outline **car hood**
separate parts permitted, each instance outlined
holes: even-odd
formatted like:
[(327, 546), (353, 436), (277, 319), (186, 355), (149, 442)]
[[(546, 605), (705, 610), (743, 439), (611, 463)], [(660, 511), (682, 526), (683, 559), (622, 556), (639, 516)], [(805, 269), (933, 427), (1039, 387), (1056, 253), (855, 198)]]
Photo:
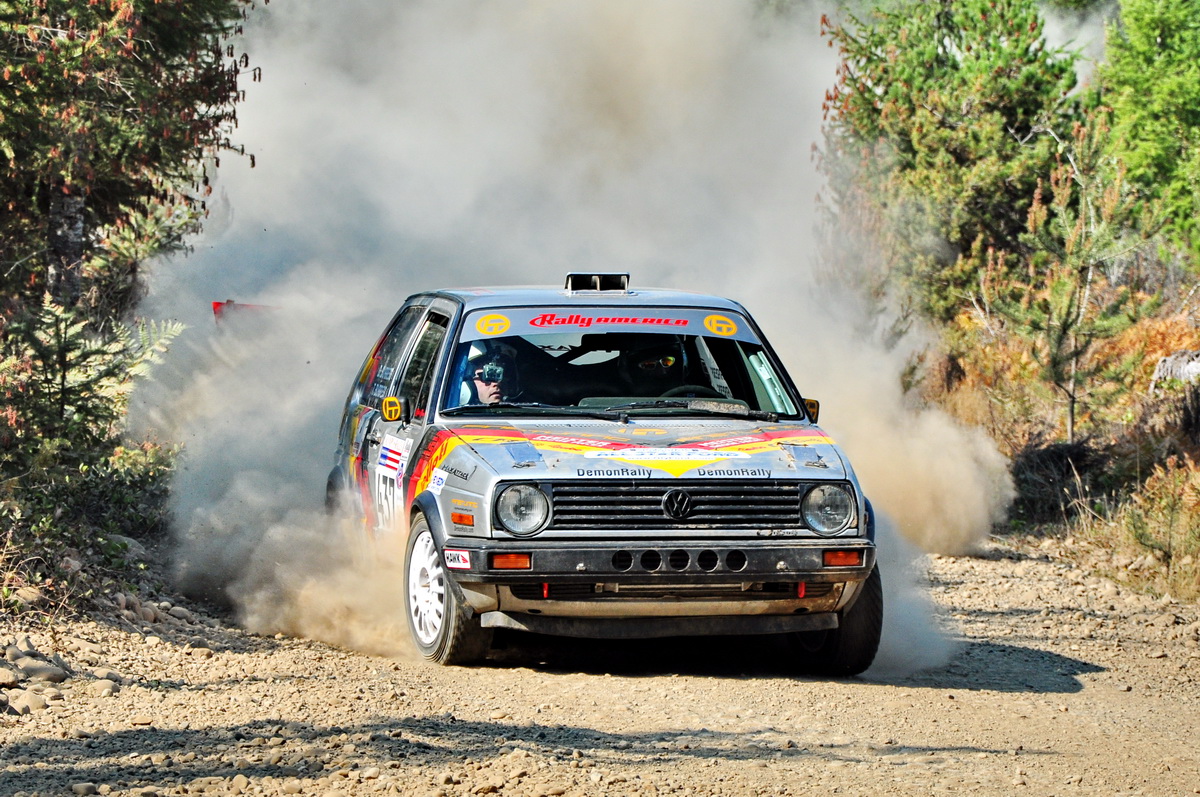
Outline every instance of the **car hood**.
[(847, 468), (837, 447), (821, 428), (808, 424), (764, 423), (725, 419), (701, 421), (657, 418), (653, 419), (630, 419), (629, 423), (582, 421), (464, 423), (446, 427), (442, 443), (448, 448), (468, 448), (498, 475), (537, 478), (806, 478), (837, 479), (848, 478)]

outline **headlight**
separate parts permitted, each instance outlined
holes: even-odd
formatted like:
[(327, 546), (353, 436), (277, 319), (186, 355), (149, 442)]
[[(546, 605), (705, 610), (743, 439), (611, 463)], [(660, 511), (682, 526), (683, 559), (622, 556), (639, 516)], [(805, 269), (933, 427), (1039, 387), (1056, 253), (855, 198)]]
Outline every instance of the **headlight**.
[(510, 533), (521, 536), (534, 534), (544, 526), (549, 517), (549, 503), (545, 494), (533, 484), (516, 484), (504, 488), (498, 495), (496, 506), (496, 515), (501, 525)]
[(801, 509), (803, 518), (807, 526), (820, 535), (830, 536), (839, 532), (848, 526), (855, 516), (855, 506), (853, 495), (846, 488), (836, 485), (821, 485), (810, 490), (803, 499)]

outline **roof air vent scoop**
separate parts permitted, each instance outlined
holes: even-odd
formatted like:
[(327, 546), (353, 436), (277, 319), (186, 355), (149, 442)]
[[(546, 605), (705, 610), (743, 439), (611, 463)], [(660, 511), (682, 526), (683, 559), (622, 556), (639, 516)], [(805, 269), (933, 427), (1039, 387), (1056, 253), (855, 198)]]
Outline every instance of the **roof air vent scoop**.
[(565, 289), (569, 292), (594, 291), (607, 291), (628, 293), (629, 273), (578, 273), (572, 272), (567, 275)]

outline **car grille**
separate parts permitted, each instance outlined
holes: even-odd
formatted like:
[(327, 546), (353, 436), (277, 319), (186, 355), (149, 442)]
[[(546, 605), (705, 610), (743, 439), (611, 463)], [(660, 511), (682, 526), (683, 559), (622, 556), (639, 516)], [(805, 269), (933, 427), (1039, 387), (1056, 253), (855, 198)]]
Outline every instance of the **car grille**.
[[(618, 527), (652, 530), (710, 528), (804, 528), (800, 515), (800, 500), (810, 485), (802, 482), (773, 480), (726, 482), (715, 480), (641, 481), (618, 480), (599, 482), (560, 482), (551, 485), (553, 514), (549, 530), (581, 530)], [(672, 517), (667, 506), (673, 501), (677, 508), (681, 502), (687, 505), (686, 510)], [(685, 494), (687, 499), (680, 499), (679, 493)]]

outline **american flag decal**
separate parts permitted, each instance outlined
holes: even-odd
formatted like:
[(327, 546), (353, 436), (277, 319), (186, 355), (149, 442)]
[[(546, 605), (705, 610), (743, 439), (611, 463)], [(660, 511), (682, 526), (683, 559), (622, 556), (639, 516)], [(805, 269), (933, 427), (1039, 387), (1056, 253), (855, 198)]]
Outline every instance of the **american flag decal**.
[(378, 464), (381, 471), (394, 476), (399, 472), (403, 462), (403, 456), (402, 451), (384, 444), (380, 449)]

